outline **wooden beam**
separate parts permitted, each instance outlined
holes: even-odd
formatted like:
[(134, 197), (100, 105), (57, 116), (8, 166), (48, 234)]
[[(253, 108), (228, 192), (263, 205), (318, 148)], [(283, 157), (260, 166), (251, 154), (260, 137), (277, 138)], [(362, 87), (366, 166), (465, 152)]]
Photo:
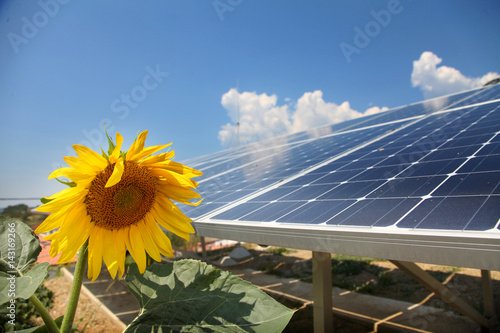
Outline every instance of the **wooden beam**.
[(313, 272), (313, 299), (314, 333), (332, 332), (333, 328), (332, 322), (333, 318), (332, 311), (332, 277), (331, 254), (320, 252), (312, 252)]
[(204, 236), (199, 237), (201, 238), (202, 257), (203, 259), (207, 259), (206, 247), (205, 238)]
[(483, 300), (485, 316), (489, 321), (491, 326), (489, 330), (495, 331), (495, 329), (498, 329), (498, 319), (496, 316), (494, 300), (493, 293), (493, 286), (491, 276), (491, 271), (487, 270), (481, 270), (482, 283), (483, 289)]
[(423, 270), (416, 264), (411, 262), (391, 260), (392, 263), (407, 274), (411, 276), (437, 295), (439, 297), (465, 315), (473, 320), (484, 328), (489, 328), (490, 324), (487, 318), (485, 317), (456, 294), (433, 277), (430, 274)]

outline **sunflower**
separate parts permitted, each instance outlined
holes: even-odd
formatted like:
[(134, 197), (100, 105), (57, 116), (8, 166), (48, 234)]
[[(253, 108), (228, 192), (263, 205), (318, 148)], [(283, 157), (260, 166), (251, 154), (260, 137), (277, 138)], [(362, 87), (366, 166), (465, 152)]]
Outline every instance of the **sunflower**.
[(53, 257), (61, 253), (58, 263), (65, 263), (72, 260), (84, 243), (88, 240), (88, 277), (93, 281), (99, 276), (103, 260), (109, 271), (112, 278), (123, 276), (125, 268), (125, 258), (127, 249), (136, 262), (142, 274), (146, 268), (146, 253), (156, 261), (161, 261), (161, 255), (173, 257), (172, 247), (170, 241), (160, 226), (187, 240), (194, 230), (191, 224), (192, 220), (183, 214), (173, 201), (191, 205), (198, 205), (202, 200), (193, 203), (191, 199), (199, 199), (200, 195), (194, 191), (198, 184), (190, 178), (201, 176), (201, 172), (171, 160), (174, 156), (174, 151), (151, 155), (171, 145), (144, 146), (148, 131), (144, 131), (138, 135), (126, 153), (121, 151), (123, 137), (116, 132), (116, 145), (108, 136), (109, 150), (100, 154), (83, 145), (72, 145), (79, 157), (63, 157), (69, 167), (62, 167), (49, 174), (48, 180), (62, 177), (71, 180), (64, 183), (71, 187), (45, 198), (43, 205), (37, 208), (38, 211), (51, 213), (45, 221), (36, 229), (36, 233), (44, 233), (57, 228), (59, 229), (45, 238), (51, 240), (50, 255)]

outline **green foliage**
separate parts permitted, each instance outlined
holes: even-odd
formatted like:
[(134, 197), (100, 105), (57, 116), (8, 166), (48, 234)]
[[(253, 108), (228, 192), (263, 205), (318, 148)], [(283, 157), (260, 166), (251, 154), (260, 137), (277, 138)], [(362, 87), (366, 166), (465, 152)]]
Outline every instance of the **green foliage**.
[(32, 213), (28, 206), (25, 204), (20, 204), (13, 206), (9, 206), (3, 210), (3, 211), (0, 215), (16, 218), (21, 220), (30, 226), (35, 225), (43, 221), (47, 216), (42, 214), (36, 213)]
[(188, 248), (192, 248), (199, 243), (200, 239), (200, 237), (195, 235), (191, 235), (189, 242), (184, 239), (169, 231), (164, 232), (170, 240), (172, 245), (175, 247), (179, 248), (183, 248), (187, 249)]
[(332, 256), (333, 259), (337, 261), (347, 261), (345, 260), (352, 261), (359, 261), (367, 263), (371, 263), (377, 261), (383, 261), (381, 260), (368, 257), (364, 257), (348, 255), (338, 254), (336, 254)]
[(340, 274), (352, 276), (352, 275), (356, 275), (360, 274), (363, 270), (367, 268), (369, 265), (368, 263), (362, 261), (346, 260), (340, 261), (332, 260), (332, 272), (335, 274)]
[(282, 255), (294, 252), (295, 251), (286, 248), (280, 247), (272, 247), (266, 251), (274, 254), (277, 255)]
[[(0, 307), (0, 332), (19, 331), (19, 330), (33, 327), (35, 330), (36, 326), (32, 319), (38, 315), (36, 308), (27, 300), (22, 300), (18, 299), (15, 304), (16, 306), (16, 314), (15, 325), (8, 324), (9, 317), (7, 317), (7, 310), (6, 306)], [(42, 285), (35, 291), (35, 295), (41, 302), (45, 308), (50, 308), (53, 306), (54, 298), (53, 292), (49, 290)]]
[(380, 272), (378, 276), (379, 280), (378, 281), (379, 286), (384, 287), (388, 287), (394, 284), (395, 283), (391, 275), (386, 272)]
[(26, 218), (29, 214), (28, 206), (24, 204), (21, 204), (13, 206), (8, 206), (1, 214), (9, 217), (16, 218), (23, 220), (26, 219)]
[[(31, 267), (36, 261), (41, 249), (39, 239), (29, 227), (24, 222), (8, 217), (0, 216), (0, 304), (8, 302), (12, 299), (19, 298), (27, 299), (34, 293), (41, 284), (46, 276), (49, 263), (38, 264), (32, 268)], [(12, 281), (15, 281), (15, 288), (12, 287)]]
[(146, 269), (145, 273), (141, 275), (138, 271), (137, 265), (131, 265), (126, 279), (129, 289), (137, 299), (141, 308), (139, 316), (128, 326), (125, 332), (170, 332), (174, 331), (207, 332), (281, 332), (290, 320), (294, 312), (279, 303), (253, 285), (225, 271), (218, 270), (202, 262), (193, 260), (180, 260), (172, 263), (154, 264)]

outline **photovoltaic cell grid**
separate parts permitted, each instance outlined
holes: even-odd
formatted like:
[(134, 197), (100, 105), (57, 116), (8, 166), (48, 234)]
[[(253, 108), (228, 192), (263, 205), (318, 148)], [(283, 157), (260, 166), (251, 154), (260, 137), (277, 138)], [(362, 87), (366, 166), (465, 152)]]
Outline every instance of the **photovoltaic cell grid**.
[(198, 217), (206, 213), (286, 179), (321, 162), (351, 149), (367, 140), (375, 138), (402, 125), (403, 122), (382, 125), (339, 134), (322, 137), (314, 140), (309, 140), (299, 144), (285, 145), (277, 145), (271, 148), (253, 151), (216, 166), (216, 170), (209, 170), (204, 174), (205, 180), (201, 179), (198, 190), (204, 199), (203, 204), (197, 207), (183, 207), (183, 211), (192, 218)]
[[(395, 108), (378, 114), (358, 118), (297, 133), (286, 136), (286, 144), (289, 145), (306, 140), (317, 138), (326, 135), (343, 131), (380, 124), (430, 113), (451, 105), (465, 98), (479, 93), (482, 89), (477, 90), (468, 91), (452, 95), (444, 96), (402, 107)], [(262, 149), (272, 147), (283, 144), (283, 138), (273, 139), (267, 140), (203, 156), (185, 161), (183, 162), (193, 167), (204, 171), (205, 177), (214, 175), (218, 173), (223, 169), (228, 170), (227, 164), (236, 165), (239, 163), (238, 158)], [(500, 89), (497, 94), (500, 95)]]
[(500, 85), (497, 84), (488, 88), (479, 90), (477, 93), (473, 94), (466, 98), (465, 98), (458, 102), (450, 105), (448, 108), (457, 108), (463, 106), (471, 105), (488, 101), (492, 101), (500, 98)]
[[(198, 190), (204, 199), (202, 205), (195, 207), (183, 207), (183, 211), (192, 218), (197, 218), (262, 190), (274, 184), (278, 184), (327, 160), (345, 153), (356, 147), (399, 128), (418, 118), (444, 108), (472, 95), (480, 94), (481, 89), (438, 98), (387, 111), (382, 113), (291, 135), (209, 155), (190, 161), (189, 165), (203, 171), (204, 175), (199, 179), (200, 185)], [(350, 165), (333, 172), (337, 178), (333, 183), (324, 183), (333, 176), (322, 175), (318, 178), (317, 171), (309, 173), (296, 182), (312, 181), (299, 185), (305, 189), (293, 188), (293, 182), (289, 182), (276, 192), (292, 191), (287, 197), (281, 196), (266, 202), (264, 196), (259, 201), (253, 200), (216, 217), (234, 220), (243, 218), (255, 221), (273, 221), (285, 218), (282, 212), (289, 212), (290, 217), (295, 216), (288, 222), (313, 223), (327, 223), (323, 219), (337, 209), (341, 210), (353, 200), (359, 201), (355, 194), (356, 186), (365, 189), (382, 182), (382, 179), (366, 179), (361, 182), (352, 178), (364, 162), (365, 168), (373, 168), (380, 158), (374, 151), (355, 163), (351, 160), (363, 151), (358, 151), (336, 162), (351, 161)], [(342, 182), (337, 190), (346, 190), (349, 196), (343, 203), (331, 198), (326, 200), (313, 197), (314, 191), (326, 191), (327, 187)], [(404, 209), (412, 200), (409, 199), (399, 205), (397, 211)], [(314, 218), (308, 217), (316, 211), (323, 212)], [(246, 210), (253, 215), (242, 215)], [(290, 213), (300, 207), (300, 212)], [(309, 219), (302, 222), (301, 217)], [(408, 137), (408, 142), (415, 139)], [(331, 204), (338, 204), (336, 209)], [(387, 163), (386, 168), (393, 167)], [(379, 164), (376, 169), (385, 165)], [(312, 204), (313, 199), (318, 203)]]
[(425, 117), (365, 147), (263, 193), (217, 215), (212, 219), (221, 220), (335, 225), (339, 226), (384, 227), (453, 230), (484, 230), (497, 229), (500, 215), (500, 114), (499, 102), (432, 115)]

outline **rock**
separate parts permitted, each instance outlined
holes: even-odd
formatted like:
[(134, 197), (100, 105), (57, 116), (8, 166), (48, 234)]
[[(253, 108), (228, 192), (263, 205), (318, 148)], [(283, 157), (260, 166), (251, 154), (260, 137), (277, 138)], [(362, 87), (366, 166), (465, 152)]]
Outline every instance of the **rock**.
[(235, 247), (237, 248), (233, 249), (229, 255), (231, 258), (237, 261), (243, 260), (247, 258), (251, 257), (251, 255), (249, 251), (242, 247)]
[(225, 256), (215, 263), (215, 264), (222, 267), (226, 267), (230, 266), (237, 265), (237, 262), (229, 256)]

